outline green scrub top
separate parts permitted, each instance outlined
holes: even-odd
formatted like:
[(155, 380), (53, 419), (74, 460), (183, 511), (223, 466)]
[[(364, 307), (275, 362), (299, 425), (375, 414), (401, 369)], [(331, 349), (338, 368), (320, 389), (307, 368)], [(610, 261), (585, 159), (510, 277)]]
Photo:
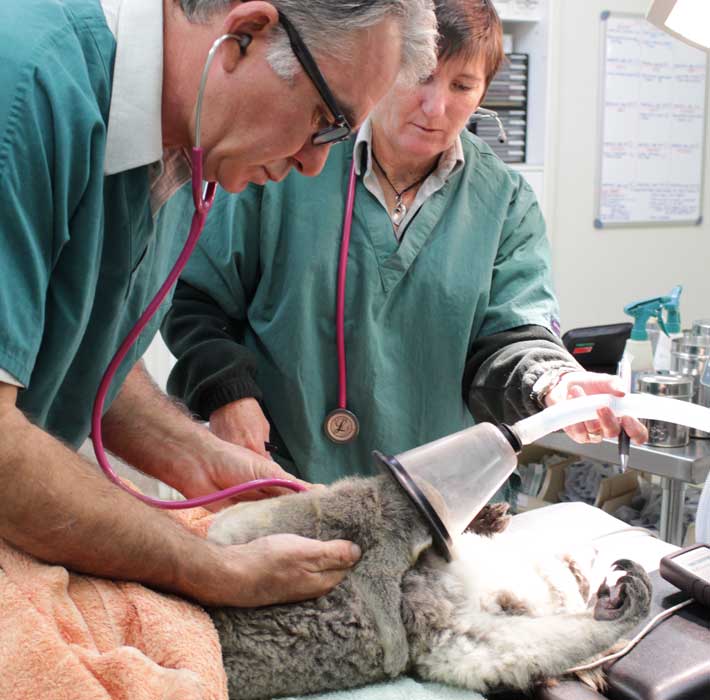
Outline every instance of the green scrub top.
[[(0, 365), (27, 387), (19, 392), (18, 405), (37, 425), (77, 447), (89, 434), (91, 408), (100, 379), (113, 354), (163, 280), (186, 235), (187, 222), (163, 236), (157, 236), (150, 208), (148, 166), (105, 178), (104, 157), (116, 44), (98, 0), (26, 0), (0, 3), (0, 211)], [(160, 317), (153, 321), (122, 366), (105, 406), (109, 405), (124, 376), (144, 350), (159, 325)]]
[[(325, 437), (322, 426), (325, 416), (338, 405), (338, 375), (335, 330), (336, 283), (346, 189), (352, 158), (352, 141), (333, 148), (321, 176), (311, 180), (293, 172), (283, 183), (248, 187), (237, 199), (218, 195), (202, 239), (181, 280), (211, 296), (220, 309), (238, 323), (236, 333), (257, 357), (257, 380), (270, 421), (294, 461), (286, 466), (312, 482), (329, 482), (344, 475), (374, 473), (373, 448), (392, 455), (473, 425), (473, 420), (463, 395), (462, 376), (474, 339), (530, 323), (552, 328), (559, 312), (551, 287), (549, 253), (543, 218), (533, 193), (522, 177), (503, 164), (484, 143), (466, 131), (462, 134), (466, 165), (425, 202), (398, 244), (387, 212), (358, 178), (347, 270), (345, 313), (348, 406), (360, 419), (360, 434), (352, 444), (335, 445)], [(179, 321), (173, 310), (165, 323), (199, 322), (199, 313)], [(199, 366), (186, 370), (199, 382)], [(189, 191), (179, 193), (187, 208)]]

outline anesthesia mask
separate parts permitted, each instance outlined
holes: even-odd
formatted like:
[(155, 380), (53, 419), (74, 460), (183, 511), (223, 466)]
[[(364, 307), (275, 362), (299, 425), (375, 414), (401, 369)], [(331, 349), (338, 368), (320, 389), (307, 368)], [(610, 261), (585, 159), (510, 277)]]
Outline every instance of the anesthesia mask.
[(513, 472), (517, 465), (517, 454), (524, 445), (530, 444), (547, 434), (580, 422), (597, 419), (598, 408), (608, 407), (617, 415), (671, 422), (710, 432), (710, 409), (678, 400), (643, 394), (630, 394), (623, 397), (599, 394), (569, 400), (546, 409), (511, 426), (483, 423), (391, 457), (377, 451), (373, 453), (378, 466), (395, 479), (429, 526), (436, 549), (447, 560), (454, 558), (455, 541)]

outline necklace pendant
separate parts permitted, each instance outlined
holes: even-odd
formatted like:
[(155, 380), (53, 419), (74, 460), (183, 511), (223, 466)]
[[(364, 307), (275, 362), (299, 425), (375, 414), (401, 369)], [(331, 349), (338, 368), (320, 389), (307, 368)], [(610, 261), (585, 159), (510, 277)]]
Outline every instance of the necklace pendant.
[(395, 226), (399, 226), (402, 220), (406, 217), (407, 209), (403, 202), (399, 199), (398, 199), (392, 213), (391, 217), (392, 221)]

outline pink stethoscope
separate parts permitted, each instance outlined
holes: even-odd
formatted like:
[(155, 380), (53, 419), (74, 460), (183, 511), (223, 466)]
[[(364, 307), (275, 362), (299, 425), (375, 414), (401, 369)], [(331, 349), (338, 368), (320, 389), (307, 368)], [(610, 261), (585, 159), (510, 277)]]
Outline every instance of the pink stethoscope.
[(329, 413), (324, 420), (323, 428), (326, 435), (333, 443), (342, 444), (350, 442), (356, 438), (359, 432), (359, 423), (356, 415), (347, 409), (347, 384), (344, 324), (346, 273), (355, 197), (356, 180), (355, 153), (350, 171), (346, 201), (338, 269), (336, 300), (336, 340), (338, 364), (338, 407)]
[(203, 150), (200, 145), (202, 103), (209, 69), (219, 46), (229, 38), (238, 41), (243, 54), (252, 38), (247, 35), (240, 36), (228, 34), (217, 39), (211, 47), (202, 74), (196, 108), (195, 145), (191, 150), (192, 182), (192, 192), (195, 209), (188, 238), (182, 251), (164, 283), (132, 329), (123, 341), (104, 374), (98, 389), (92, 412), (91, 437), (97, 461), (109, 480), (146, 504), (163, 509), (184, 509), (207, 505), (250, 490), (267, 487), (281, 487), (297, 491), (304, 491), (305, 487), (296, 482), (283, 479), (258, 479), (207, 495), (182, 501), (171, 501), (151, 498), (133, 489), (122, 481), (111, 468), (104, 450), (101, 428), (103, 409), (107, 393), (117, 370), (127, 353), (157, 310), (185, 266), (203, 230), (215, 196), (216, 182), (208, 182), (203, 193)]

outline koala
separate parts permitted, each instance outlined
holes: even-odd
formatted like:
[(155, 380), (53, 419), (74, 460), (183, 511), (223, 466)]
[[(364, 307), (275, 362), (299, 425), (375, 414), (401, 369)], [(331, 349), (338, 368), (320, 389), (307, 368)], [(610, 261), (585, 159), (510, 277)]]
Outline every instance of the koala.
[(212, 608), (208, 610), (219, 634), (231, 700), (255, 700), (349, 688), (390, 679), (405, 673), (429, 680), (458, 686), (483, 693), (506, 689), (524, 690), (564, 675), (567, 670), (606, 652), (649, 613), (651, 584), (642, 567), (626, 559), (614, 564), (620, 578), (613, 586), (604, 582), (590, 599), (588, 579), (572, 557), (537, 553), (501, 532), (507, 523), (506, 506), (499, 504), (485, 508), (456, 543), (456, 558), (449, 563), (434, 550), (428, 528), (409, 499), (389, 475), (369, 478), (347, 478), (324, 489), (234, 506), (218, 514), (210, 529), (209, 538), (223, 545), (244, 543), (270, 534), (289, 533), (322, 540), (342, 538), (358, 543), (363, 557), (340, 585), (318, 600), (254, 609)]

